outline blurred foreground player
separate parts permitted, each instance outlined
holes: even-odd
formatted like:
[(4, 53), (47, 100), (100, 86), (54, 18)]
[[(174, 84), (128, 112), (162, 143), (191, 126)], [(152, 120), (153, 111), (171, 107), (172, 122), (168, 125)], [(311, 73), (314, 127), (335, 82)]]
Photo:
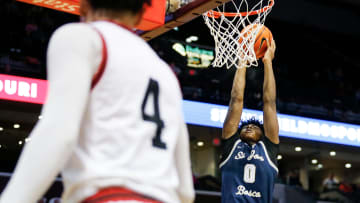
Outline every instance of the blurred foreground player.
[(243, 100), (245, 87), (246, 73), (246, 67), (239, 68), (236, 72), (233, 83), (229, 108), (224, 124), (222, 132), (223, 146), (222, 160), (220, 165), (222, 177), (222, 203), (271, 203), (274, 185), (278, 172), (276, 160), (276, 156), (278, 152), (279, 136), (278, 137), (279, 130), (278, 121), (276, 113), (276, 86), (272, 66), (275, 50), (275, 42), (272, 41), (262, 60), (264, 64), (263, 103), (263, 124), (254, 118), (243, 122), (239, 128), (243, 107)]
[(87, 23), (72, 23), (61, 27), (52, 36), (47, 53), (49, 89), (48, 100), (42, 111), (43, 119), (37, 124), (31, 135), (31, 142), (26, 145), (11, 179), (1, 198), (0, 203), (32, 203), (40, 199), (61, 170), (65, 188), (61, 200), (66, 203), (96, 203), (145, 202), (188, 203), (193, 201), (194, 195), (190, 163), (188, 133), (183, 117), (181, 93), (178, 82), (171, 70), (152, 50), (148, 44), (130, 30), (140, 21), (145, 3), (150, 5), (150, 0), (82, 0), (81, 5), (81, 13)]

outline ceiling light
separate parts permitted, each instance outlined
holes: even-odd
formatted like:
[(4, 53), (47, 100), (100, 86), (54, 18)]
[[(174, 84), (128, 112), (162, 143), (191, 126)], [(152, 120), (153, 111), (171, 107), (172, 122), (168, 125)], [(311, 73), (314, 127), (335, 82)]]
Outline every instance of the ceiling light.
[(330, 151), (330, 156), (335, 156), (336, 154), (336, 152), (334, 151)]
[(18, 144), (21, 145), (24, 143), (21, 141), (19, 141)]
[(2, 145), (0, 143), (0, 148), (2, 148)]
[(303, 150), (302, 149), (301, 147), (295, 147), (295, 151), (299, 152)]
[(0, 127), (0, 131), (3, 131), (5, 129), (2, 127)]
[(193, 41), (198, 41), (199, 38), (196, 36), (191, 36), (185, 39), (187, 40), (184, 40), (188, 43), (195, 42)]
[(351, 168), (353, 166), (349, 163), (346, 163), (345, 166), (345, 168)]
[(191, 36), (190, 39), (191, 37), (192, 41), (198, 41), (199, 37), (198, 39), (198, 36)]
[(12, 126), (16, 129), (20, 128), (20, 124), (15, 124)]
[(184, 56), (186, 56), (186, 52), (185, 48), (182, 44), (178, 43), (174, 43), (176, 44), (173, 44), (172, 49), (174, 50), (182, 56), (186, 57)]
[(25, 142), (27, 143), (27, 142), (31, 141), (31, 138), (29, 137), (27, 138), (25, 138)]
[(312, 159), (311, 162), (313, 164), (317, 164), (318, 162), (318, 160), (316, 159)]
[(204, 146), (204, 142), (202, 141), (198, 141), (197, 144), (198, 147), (200, 147)]
[(282, 159), (282, 155), (278, 154), (280, 155), (277, 155), (277, 160), (281, 160)]
[(317, 167), (318, 169), (322, 169), (323, 167), (323, 165), (322, 164), (318, 164)]
[(40, 120), (44, 117), (41, 115), (39, 115), (38, 118)]

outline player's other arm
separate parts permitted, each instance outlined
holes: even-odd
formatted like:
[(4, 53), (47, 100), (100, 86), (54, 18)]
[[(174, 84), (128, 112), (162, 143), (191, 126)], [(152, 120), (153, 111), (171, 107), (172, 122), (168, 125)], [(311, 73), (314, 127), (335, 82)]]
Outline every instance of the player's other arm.
[(47, 58), (47, 64), (49, 88), (47, 100), (42, 111), (43, 119), (39, 121), (34, 129), (31, 133), (31, 141), (26, 144), (16, 167), (15, 171), (1, 197), (0, 203), (13, 203), (36, 202), (41, 198), (60, 171), (64, 166), (71, 155), (78, 139), (79, 129), (85, 108), (90, 89), (93, 72), (91, 69), (92, 61), (97, 57), (92, 55), (94, 48), (93, 43), (89, 42), (88, 37), (93, 36), (88, 32), (83, 36), (83, 28), (76, 26), (66, 25), (55, 32), (50, 41)]
[(195, 195), (191, 167), (190, 156), (189, 137), (187, 128), (185, 123), (183, 119), (181, 119), (180, 126), (180, 134), (177, 141), (176, 146), (175, 152), (176, 166), (179, 176), (179, 179), (180, 183), (177, 192), (181, 201), (181, 203), (192, 203), (194, 200)]
[[(276, 144), (280, 143), (279, 142), (279, 130), (277, 114), (276, 109), (276, 84), (273, 72), (272, 63), (275, 53), (276, 47), (275, 42), (276, 41), (272, 40), (271, 44), (267, 50), (262, 60), (264, 64), (264, 72), (263, 95), (263, 112), (264, 126), (265, 134), (269, 140)], [(270, 43), (268, 40), (267, 42), (268, 46)]]
[(238, 129), (241, 118), (243, 107), (244, 93), (246, 81), (246, 67), (242, 67), (237, 69), (234, 77), (232, 89), (231, 94), (231, 98), (227, 114), (224, 123), (222, 131), (222, 138), (224, 139), (228, 139), (235, 134), (235, 133)]

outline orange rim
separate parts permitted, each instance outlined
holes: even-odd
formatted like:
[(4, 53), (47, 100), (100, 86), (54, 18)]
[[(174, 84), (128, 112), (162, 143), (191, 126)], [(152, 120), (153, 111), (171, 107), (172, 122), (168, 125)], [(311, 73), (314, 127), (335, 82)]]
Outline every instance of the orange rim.
[(248, 12), (233, 13), (231, 12), (218, 12), (213, 10), (208, 12), (207, 11), (207, 16), (210, 17), (214, 18), (218, 18), (223, 15), (223, 16), (230, 17), (245, 16), (256, 15), (260, 13), (262, 13), (270, 9), (274, 4), (274, 0), (270, 0), (270, 4), (269, 5), (257, 10), (252, 11)]

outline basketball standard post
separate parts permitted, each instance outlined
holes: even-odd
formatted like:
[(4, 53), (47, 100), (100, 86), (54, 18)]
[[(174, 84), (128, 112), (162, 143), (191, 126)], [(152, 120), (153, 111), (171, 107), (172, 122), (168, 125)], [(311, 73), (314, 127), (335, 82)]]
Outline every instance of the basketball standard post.
[(166, 16), (164, 25), (158, 27), (152, 30), (145, 32), (140, 30), (137, 34), (140, 34), (142, 38), (146, 40), (150, 40), (176, 27), (178, 27), (200, 16), (204, 13), (208, 11), (224, 4), (232, 0), (195, 0), (190, 3), (182, 7), (175, 12)]

